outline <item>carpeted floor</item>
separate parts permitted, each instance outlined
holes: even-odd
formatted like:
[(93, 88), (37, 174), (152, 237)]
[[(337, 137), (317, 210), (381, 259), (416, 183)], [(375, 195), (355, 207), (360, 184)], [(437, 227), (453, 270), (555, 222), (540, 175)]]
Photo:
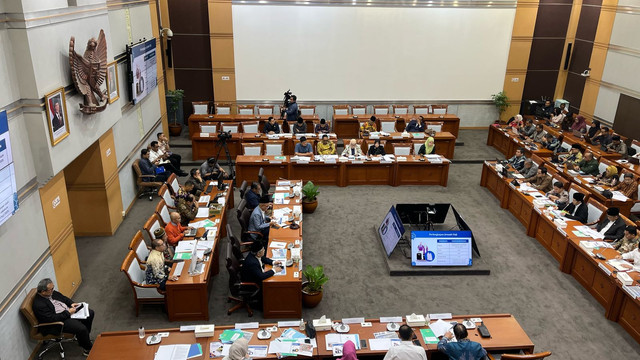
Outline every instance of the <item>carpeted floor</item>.
[[(457, 314), (509, 313), (516, 317), (535, 345), (537, 351), (552, 350), (554, 359), (623, 359), (640, 358), (640, 345), (617, 324), (605, 319), (603, 308), (572, 276), (559, 272), (559, 265), (535, 239), (526, 236), (523, 226), (507, 211), (500, 208), (496, 199), (485, 189), (479, 186), (481, 164), (454, 164), (450, 166), (449, 187), (429, 186), (408, 186), (400, 187), (380, 186), (322, 187), (317, 212), (306, 216), (304, 226), (304, 264), (323, 265), (330, 281), (326, 284), (322, 303), (316, 309), (303, 309), (304, 319), (317, 318), (324, 314), (334, 319), (363, 316), (367, 317), (446, 312)], [(483, 258), (492, 270), (488, 276), (388, 277), (383, 260), (383, 253), (372, 230), (381, 220), (391, 205), (403, 202), (450, 202), (456, 207), (474, 231)], [(138, 200), (113, 237), (76, 238), (83, 280), (75, 299), (88, 302), (97, 313), (92, 336), (104, 331), (132, 330), (142, 325), (149, 329), (180, 326), (184, 323), (169, 323), (160, 306), (145, 306), (136, 319), (131, 288), (119, 268), (132, 237), (152, 212), (157, 200)], [(229, 324), (247, 321), (248, 317), (241, 311), (227, 317), (227, 273), (222, 267), (220, 274), (214, 278), (209, 303), (212, 324)], [(496, 150), (486, 146), (486, 131), (462, 131), (459, 141), (464, 141), (465, 146), (456, 148), (456, 159), (492, 159), (500, 155)], [(79, 358), (74, 345), (67, 345), (69, 359)], [(240, 229), (234, 217), (229, 216), (233, 229)], [(261, 313), (257, 311), (252, 320), (262, 321)]]

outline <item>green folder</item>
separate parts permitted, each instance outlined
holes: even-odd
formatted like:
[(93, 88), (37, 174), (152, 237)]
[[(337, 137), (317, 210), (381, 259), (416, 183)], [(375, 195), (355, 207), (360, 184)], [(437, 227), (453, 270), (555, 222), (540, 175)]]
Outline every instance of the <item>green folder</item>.
[(425, 344), (436, 344), (440, 341), (438, 339), (430, 328), (426, 328), (428, 329), (420, 329)]
[(244, 332), (241, 330), (224, 330), (222, 334), (220, 334), (219, 339), (221, 342), (226, 343), (232, 343), (236, 340), (244, 336)]
[(173, 260), (187, 260), (191, 259), (191, 252), (180, 252), (174, 254)]

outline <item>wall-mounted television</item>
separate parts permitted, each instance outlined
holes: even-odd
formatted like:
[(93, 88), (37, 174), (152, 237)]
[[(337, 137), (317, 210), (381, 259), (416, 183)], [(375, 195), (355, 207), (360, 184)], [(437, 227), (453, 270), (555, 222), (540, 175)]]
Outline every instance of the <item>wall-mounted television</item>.
[(128, 65), (129, 69), (130, 99), (134, 105), (139, 102), (157, 86), (157, 75), (156, 39), (144, 40), (136, 44), (126, 46), (129, 59)]

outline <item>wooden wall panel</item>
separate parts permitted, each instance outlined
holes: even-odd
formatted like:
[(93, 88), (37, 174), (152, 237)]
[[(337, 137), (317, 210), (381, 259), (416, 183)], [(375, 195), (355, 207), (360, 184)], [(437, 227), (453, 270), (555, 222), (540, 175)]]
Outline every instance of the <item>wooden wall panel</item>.
[[(236, 103), (235, 72), (228, 71), (219, 71), (221, 72), (214, 71), (213, 74), (214, 83), (215, 101), (218, 102), (227, 102)], [(228, 77), (230, 80), (223, 80), (223, 77)], [(235, 112), (235, 105), (233, 108)]]
[(235, 68), (234, 51), (234, 47), (233, 36), (227, 37), (212, 37), (210, 41), (211, 41), (211, 49), (212, 65), (214, 70), (219, 69), (229, 69), (231, 70)]
[(68, 197), (66, 189), (65, 173), (61, 172), (49, 181), (46, 185), (39, 189), (47, 233), (51, 245), (56, 239), (72, 222)]
[(215, 34), (233, 34), (233, 25), (232, 16), (228, 16), (232, 13), (232, 5), (231, 1), (210, 1), (208, 8), (209, 18), (211, 19), (210, 24), (210, 33)]
[[(175, 74), (176, 88), (183, 89), (185, 92), (185, 99), (187, 94), (191, 94), (189, 101), (212, 101), (214, 98), (213, 82), (211, 77), (212, 69), (175, 69)], [(192, 111), (190, 103), (185, 100), (185, 108), (188, 107), (189, 114)]]
[[(214, 96), (215, 102), (223, 102), (235, 105), (236, 101), (235, 68), (234, 46), (233, 39), (232, 4), (230, 0), (209, 0), (209, 7), (210, 28), (211, 36), (211, 58), (213, 70), (211, 74), (214, 90)], [(236, 107), (232, 105), (232, 112), (235, 113)]]
[(82, 281), (75, 239), (72, 229), (71, 228), (65, 238), (61, 240), (58, 247), (52, 250), (52, 258), (56, 275), (58, 291), (70, 297), (74, 294), (78, 286)]
[(520, 69), (526, 71), (528, 65), (531, 48), (532, 40), (517, 40), (513, 39), (511, 43), (507, 65), (507, 69), (511, 70)]
[(637, 120), (638, 116), (640, 113), (640, 99), (623, 94), (621, 94), (619, 99), (613, 126), (615, 131), (620, 134), (629, 138), (640, 139), (640, 127)]

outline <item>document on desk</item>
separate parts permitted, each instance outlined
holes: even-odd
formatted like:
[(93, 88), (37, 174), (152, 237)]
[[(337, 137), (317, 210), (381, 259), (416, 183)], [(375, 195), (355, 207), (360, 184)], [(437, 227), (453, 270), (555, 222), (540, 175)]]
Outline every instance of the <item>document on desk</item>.
[(250, 355), (252, 359), (255, 358), (263, 358), (268, 356), (267, 352), (268, 350), (268, 345), (249, 345), (248, 348), (248, 355)]
[(186, 360), (188, 356), (191, 345), (185, 344), (178, 344), (174, 345), (160, 345), (155, 355), (154, 360)]
[(433, 332), (436, 337), (444, 336), (445, 333), (453, 328), (453, 327), (450, 323), (445, 321), (441, 319), (440, 319), (435, 322), (430, 324), (429, 323), (429, 327)]
[(277, 249), (272, 249), (272, 254), (271, 259), (275, 261), (277, 260), (284, 261), (286, 260), (287, 256), (287, 249), (283, 248), (275, 248)]
[(204, 218), (209, 217), (209, 208), (207, 207), (199, 207), (196, 216), (196, 218)]
[(615, 200), (623, 202), (626, 202), (628, 199), (628, 197), (627, 197), (619, 191), (613, 191), (612, 194), (612, 199)]
[(195, 240), (183, 240), (178, 242), (178, 244), (175, 249), (175, 253), (184, 252), (192, 252), (194, 247), (195, 246), (196, 246), (197, 241)]
[(275, 241), (274, 239), (269, 245), (270, 248), (278, 249), (282, 249), (286, 248), (287, 244), (286, 242)]
[(575, 229), (579, 231), (583, 234), (594, 239), (603, 239), (603, 235), (588, 226), (582, 225), (580, 226), (576, 226)]
[(71, 318), (76, 319), (87, 319), (89, 316), (89, 307), (88, 303), (84, 302), (80, 303), (84, 305), (83, 308), (71, 315)]
[(211, 342), (210, 345), (210, 358), (214, 358), (227, 356), (229, 355), (229, 351), (232, 344), (224, 344), (220, 342)]
[(375, 351), (385, 351), (389, 350), (392, 346), (395, 346), (400, 345), (401, 340), (397, 337), (392, 339), (391, 338), (371, 339), (368, 340), (369, 344), (370, 350)]
[(346, 341), (351, 340), (357, 348), (355, 349), (360, 349), (360, 343), (358, 334), (344, 334), (330, 333), (325, 335), (326, 350), (331, 351), (334, 345), (343, 345)]
[(203, 195), (199, 197), (198, 202), (199, 203), (208, 203), (210, 200), (210, 195)]
[(622, 271), (623, 272), (631, 270), (631, 268), (634, 266), (625, 260), (619, 259), (612, 259), (607, 261), (607, 264), (611, 265), (613, 267), (618, 271)]
[(201, 240), (197, 242), (198, 250), (205, 250), (212, 249), (214, 245), (214, 241), (212, 240)]
[(272, 341), (269, 344), (268, 353), (271, 354), (277, 354), (275, 353), (285, 354), (290, 353), (291, 349), (291, 345), (296, 341), (292, 339), (287, 339), (279, 340), (281, 339), (277, 339)]
[(291, 188), (288, 185), (286, 186), (276, 186), (275, 192), (276, 191), (287, 191)]

